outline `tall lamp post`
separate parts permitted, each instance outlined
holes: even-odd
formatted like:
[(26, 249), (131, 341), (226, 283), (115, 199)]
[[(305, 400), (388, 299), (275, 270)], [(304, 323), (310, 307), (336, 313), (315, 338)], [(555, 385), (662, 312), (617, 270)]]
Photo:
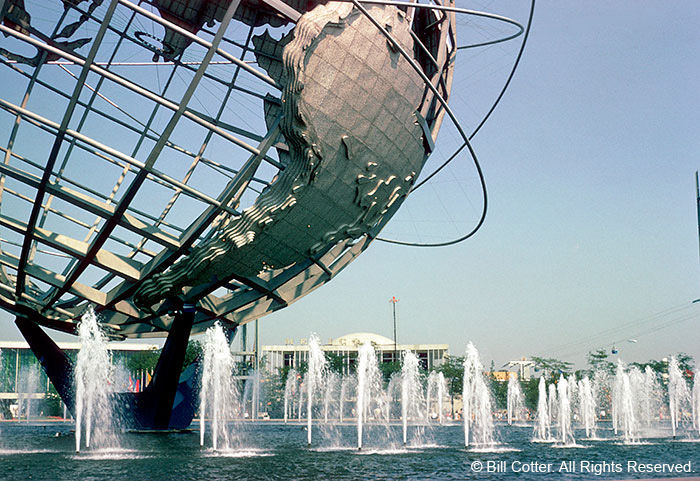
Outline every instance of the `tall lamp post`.
[(396, 322), (396, 303), (400, 302), (396, 297), (392, 296), (392, 300), (388, 301), (392, 303), (393, 313), (393, 331), (394, 343), (394, 347), (393, 362), (397, 362), (398, 358), (397, 357), (397, 345)]

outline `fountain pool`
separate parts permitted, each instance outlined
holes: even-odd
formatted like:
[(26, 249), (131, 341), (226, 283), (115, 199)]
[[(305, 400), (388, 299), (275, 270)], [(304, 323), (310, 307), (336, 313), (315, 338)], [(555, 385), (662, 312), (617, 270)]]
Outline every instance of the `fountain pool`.
[[(286, 425), (282, 422), (247, 422), (246, 435), (260, 448), (218, 452), (199, 446), (198, 431), (176, 434), (123, 434), (123, 449), (96, 454), (87, 451), (75, 454), (73, 424), (63, 423), (40, 424), (0, 423), (0, 463), (4, 480), (44, 479), (112, 479), (117, 480), (152, 479), (203, 479), (212, 480), (247, 479), (447, 479), (506, 480), (511, 478), (514, 465), (533, 462), (552, 464), (555, 473), (563, 462), (573, 461), (577, 469), (584, 460), (599, 466), (604, 462), (624, 463), (622, 473), (603, 473), (598, 476), (582, 472), (556, 474), (520, 473), (519, 480), (564, 479), (575, 480), (649, 478), (655, 473), (641, 475), (627, 472), (627, 462), (652, 463), (691, 463), (692, 471), (700, 468), (700, 442), (672, 441), (669, 429), (646, 444), (630, 446), (613, 439), (610, 422), (598, 426), (598, 435), (605, 441), (587, 441), (583, 431), (576, 432), (577, 443), (583, 448), (554, 448), (552, 444), (531, 442), (532, 427), (496, 425), (501, 449), (484, 452), (464, 448), (462, 423), (456, 423), (434, 426), (435, 444), (390, 449), (376, 446), (358, 451), (356, 447), (356, 427), (352, 422), (339, 425), (342, 449), (319, 446), (308, 449), (303, 429), (306, 423), (289, 420)], [(489, 463), (505, 462), (506, 472), (476, 472), (471, 468)], [(389, 426), (399, 440), (403, 428), (399, 422)], [(691, 476), (696, 474), (682, 473), (678, 476)]]

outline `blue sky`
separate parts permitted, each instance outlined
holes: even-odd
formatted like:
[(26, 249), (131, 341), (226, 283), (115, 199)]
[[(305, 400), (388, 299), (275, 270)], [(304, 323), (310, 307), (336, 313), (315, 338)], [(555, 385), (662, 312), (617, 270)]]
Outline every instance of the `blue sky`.
[[(580, 2), (538, 1), (530, 40), (519, 69), (504, 100), (474, 142), (489, 188), (489, 210), (485, 225), (472, 239), (453, 247), (437, 249), (405, 248), (376, 243), (331, 283), (285, 310), (261, 321), (264, 342), (304, 337), (313, 330), (324, 340), (347, 332), (368, 330), (391, 336), (391, 296), (399, 297), (399, 340), (403, 342), (449, 342), (453, 353), (462, 354), (469, 339), (475, 342), (485, 360), (499, 363), (524, 355), (558, 356), (582, 364), (589, 349), (618, 347), (622, 360), (639, 361), (684, 351), (700, 359), (700, 307), (690, 303), (700, 295), (694, 171), (698, 168), (697, 140), (700, 126), (697, 53), (700, 49), (700, 8), (695, 2)], [(434, 210), (464, 230), (476, 220), (480, 201), (473, 167), (463, 158), (437, 179), (432, 197), (421, 207), (411, 198), (384, 233), (399, 232), (410, 211), (419, 231)], [(453, 107), (468, 127), (474, 125), (470, 100), (482, 101), (483, 92), (493, 92), (492, 82), (503, 81), (519, 45), (491, 46), (488, 53), (459, 55)], [(467, 8), (486, 8), (525, 21), (529, 2), (493, 2), (486, 4), (460, 3)], [(442, 232), (423, 232), (423, 240), (434, 240), (430, 234), (449, 238), (453, 227), (444, 222)], [(450, 196), (455, 179), (467, 190), (467, 195)], [(625, 327), (582, 343), (587, 338), (621, 326)], [(672, 326), (642, 335), (637, 335), (673, 321)], [(470, 62), (482, 75), (471, 76)], [(447, 205), (449, 218), (440, 210)]]
[[(622, 360), (639, 361), (685, 351), (700, 360), (700, 304), (690, 304), (700, 296), (700, 278), (694, 172), (698, 169), (699, 109), (700, 6), (694, 1), (658, 2), (647, 1), (583, 2), (538, 0), (529, 43), (506, 97), (473, 142), (486, 178), (489, 194), (489, 212), (484, 226), (474, 237), (458, 245), (439, 249), (416, 249), (376, 243), (330, 283), (286, 309), (261, 319), (262, 343), (280, 343), (289, 337), (298, 340), (314, 332), (323, 340), (352, 332), (370, 331), (392, 337), (391, 296), (398, 297), (399, 343), (449, 343), (453, 354), (462, 354), (469, 339), (477, 345), (486, 364), (493, 358), (497, 364), (525, 355), (555, 356), (582, 364), (588, 349), (619, 347)], [(477, 219), (481, 201), (474, 169), (467, 158), (460, 158), (407, 202), (384, 234), (414, 240), (445, 240), (469, 229)], [(458, 55), (451, 105), (470, 131), (504, 82), (519, 45), (517, 41)], [(530, 2), (506, 0), (502, 2), (458, 2), (459, 7), (489, 10), (525, 21)], [(475, 27), (475, 38), (512, 31), (506, 26), (470, 21), (461, 28)], [(9, 313), (0, 313), (0, 326), (5, 338), (20, 338)], [(452, 145), (453, 131), (447, 124), (438, 142), (442, 154)]]

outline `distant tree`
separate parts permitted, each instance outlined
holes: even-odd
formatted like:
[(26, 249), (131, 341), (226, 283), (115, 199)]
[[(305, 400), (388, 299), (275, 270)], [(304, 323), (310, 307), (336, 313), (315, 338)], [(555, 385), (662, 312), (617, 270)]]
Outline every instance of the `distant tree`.
[(539, 378), (533, 378), (526, 381), (521, 381), (521, 386), (523, 391), (524, 401), (526, 408), (533, 412), (537, 409), (537, 406), (539, 398)]
[(591, 368), (591, 372), (600, 371), (608, 372), (609, 373), (613, 373), (615, 369), (615, 364), (607, 358), (609, 357), (606, 349), (601, 349), (594, 351), (590, 351), (587, 355), (587, 359), (588, 363)]
[(494, 402), (494, 409), (507, 409), (507, 402), (508, 382), (501, 381), (497, 380), (492, 374), (490, 381), (491, 386), (491, 390)]
[(187, 345), (183, 367), (183, 370), (191, 364), (196, 361), (203, 351), (203, 347), (200, 341), (196, 340), (190, 340)]
[[(127, 369), (131, 372), (135, 372), (144, 371), (153, 373), (163, 349), (151, 348), (146, 350), (138, 351), (133, 354), (127, 359), (126, 364)], [(201, 355), (203, 349), (201, 343), (197, 340), (190, 340), (187, 346), (183, 366), (183, 370), (197, 359)]]
[(266, 409), (271, 418), (283, 418), (284, 414), (284, 398), (287, 379), (291, 370), (290, 366), (285, 366), (277, 369), (277, 374), (270, 374), (265, 376), (266, 396), (267, 405)]
[(679, 366), (684, 376), (688, 378), (692, 378), (694, 374), (695, 362), (692, 356), (687, 354), (683, 352), (680, 352), (675, 356), (678, 362)]
[[(678, 363), (679, 368), (684, 376), (687, 378), (692, 378), (694, 374), (694, 370), (695, 362), (693, 357), (683, 352), (679, 352), (674, 356)], [(669, 358), (662, 360), (650, 360), (646, 362), (639, 363), (639, 362), (630, 363), (630, 365), (638, 368), (643, 371), (648, 367), (656, 373), (659, 374), (663, 374), (668, 373)]]
[(460, 356), (445, 356), (442, 364), (434, 370), (442, 373), (446, 381), (451, 400), (452, 415), (454, 419), (454, 395), (461, 395), (463, 388), (464, 364), (464, 357)]
[(551, 381), (558, 378), (561, 373), (567, 375), (571, 373), (571, 367), (573, 363), (552, 358), (544, 358), (535, 356), (531, 356), (531, 359), (534, 363), (534, 367), (536, 371), (543, 371)]
[(296, 363), (295, 369), (299, 375), (304, 376), (308, 370), (308, 363), (304, 361), (300, 361)]
[(343, 355), (337, 353), (325, 351), (324, 353), (327, 363), (328, 369), (333, 372), (339, 375), (343, 374), (345, 363), (345, 359)]
[(138, 351), (129, 357), (125, 365), (130, 372), (140, 372), (138, 371), (152, 372), (155, 368), (161, 352), (161, 350), (156, 348), (152, 348), (146, 350)]
[(379, 368), (382, 373), (384, 381), (388, 382), (395, 373), (401, 373), (401, 363), (398, 361), (393, 361), (391, 362), (383, 362), (379, 363)]

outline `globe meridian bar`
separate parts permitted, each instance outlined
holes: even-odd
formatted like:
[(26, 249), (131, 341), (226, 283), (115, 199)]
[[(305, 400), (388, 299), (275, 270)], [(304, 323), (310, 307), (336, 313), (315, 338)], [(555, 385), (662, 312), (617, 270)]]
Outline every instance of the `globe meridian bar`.
[[(102, 3), (63, 0), (64, 11), (51, 26), (35, 22), (20, 0), (8, 0), (2, 10), (5, 41), (0, 61), (25, 88), (0, 96), (4, 118), (14, 120), (0, 169), (4, 194), (1, 208), (0, 306), (46, 327), (74, 334), (77, 320), (88, 304), (94, 304), (109, 335), (116, 338), (166, 336), (179, 305), (194, 305), (192, 334), (202, 332), (218, 318), (233, 327), (283, 308), (329, 281), (368, 247), (405, 198), (433, 148), (451, 86), (456, 46), (454, 12), (395, 6), (369, 6), (368, 13), (390, 27), (390, 38), (372, 26), (366, 15), (348, 2), (188, 2), (159, 0), (140, 6), (125, 0)], [(55, 140), (54, 165), (41, 165), (41, 146), (25, 147), (32, 135)], [(235, 118), (228, 111), (243, 98), (259, 103), (256, 119)], [(415, 63), (442, 94), (439, 100), (396, 49), (411, 52)], [(57, 70), (73, 75), (73, 95), (51, 82)], [(105, 125), (138, 139), (125, 149), (125, 141), (90, 125)], [(203, 140), (183, 147), (183, 129), (195, 128)], [(32, 108), (36, 92), (56, 102), (51, 108)], [(103, 29), (107, 43), (83, 36), (91, 25)], [(212, 85), (225, 91), (218, 106), (208, 99)], [(205, 168), (217, 175), (216, 191), (203, 182)], [(156, 88), (143, 71), (164, 73)], [(230, 145), (229, 159), (208, 144)], [(105, 180), (90, 174), (101, 170), (94, 165), (105, 165)], [(353, 110), (353, 102), (363, 95), (369, 102)], [(109, 189), (107, 170), (119, 173)], [(364, 116), (375, 104), (380, 107), (372, 119)], [(178, 75), (186, 76), (179, 89), (172, 88)], [(375, 74), (381, 86), (369, 87), (371, 74)], [(30, 206), (36, 212), (23, 219), (21, 214)], [(217, 253), (221, 246), (235, 246), (225, 254)], [(297, 71), (290, 56), (297, 48)], [(302, 173), (291, 176), (296, 161)], [(155, 33), (144, 34), (147, 21)], [(68, 100), (67, 109), (55, 111)]]

